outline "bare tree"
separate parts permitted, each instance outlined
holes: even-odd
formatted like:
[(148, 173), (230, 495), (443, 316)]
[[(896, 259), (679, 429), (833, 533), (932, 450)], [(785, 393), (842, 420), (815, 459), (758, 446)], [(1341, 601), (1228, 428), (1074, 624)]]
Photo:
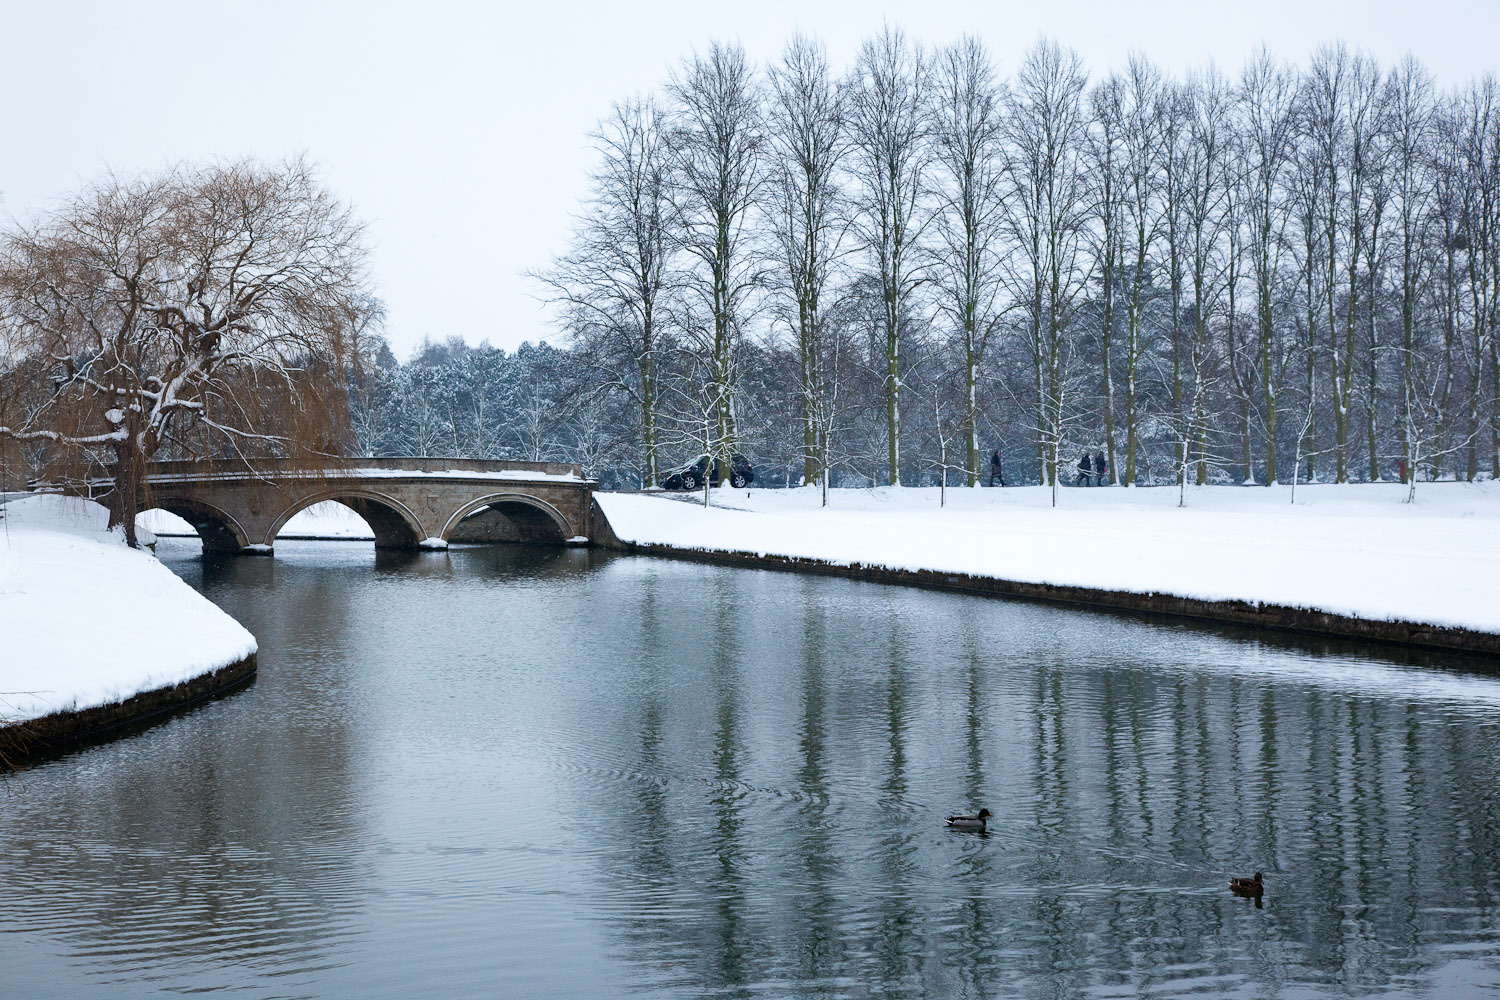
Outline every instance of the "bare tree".
[(716, 402), (712, 439), (721, 470), (730, 469), (730, 453), (739, 438), (734, 410), (736, 351), (743, 335), (745, 299), (764, 282), (764, 261), (756, 246), (752, 220), (765, 179), (763, 159), (765, 138), (760, 91), (742, 48), (713, 41), (705, 55), (693, 55), (667, 86), (673, 102), (670, 144), (674, 164), (681, 246), (693, 262), (685, 280), (689, 313), (680, 327), (708, 361), (709, 385)]
[(1171, 402), (1168, 422), (1174, 429), (1174, 468), (1179, 477), (1186, 475), (1188, 457), (1185, 450), (1190, 436), (1182, 430), (1188, 426), (1184, 376), (1189, 353), (1185, 346), (1183, 331), (1183, 300), (1187, 257), (1185, 243), (1187, 200), (1185, 190), (1188, 169), (1186, 162), (1191, 145), (1183, 102), (1177, 85), (1167, 85), (1161, 106), (1162, 165), (1163, 171), (1165, 272), (1168, 288), (1168, 339), (1172, 364), (1168, 384)]
[(673, 244), (674, 209), (664, 113), (652, 98), (639, 98), (614, 105), (611, 115), (593, 136), (603, 161), (593, 176), (592, 200), (578, 224), (571, 251), (540, 277), (553, 289), (565, 325), (577, 343), (605, 374), (604, 385), (629, 393), (640, 409), (643, 479), (654, 484), (659, 470), (658, 419), (661, 357), (670, 299), (674, 291)]
[(1409, 462), (1406, 479), (1408, 487), (1406, 502), (1413, 503), (1416, 496), (1417, 470), (1424, 464), (1429, 470), (1429, 480), (1434, 477), (1442, 459), (1448, 455), (1467, 451), (1477, 431), (1453, 440), (1446, 440), (1438, 435), (1445, 414), (1441, 410), (1444, 384), (1447, 375), (1442, 357), (1434, 352), (1414, 351), (1411, 359), (1403, 359), (1402, 439)]
[(1330, 402), (1333, 410), (1335, 481), (1349, 481), (1349, 429), (1352, 407), (1355, 348), (1362, 289), (1359, 267), (1364, 260), (1366, 243), (1371, 240), (1371, 181), (1375, 171), (1374, 148), (1379, 126), (1380, 76), (1372, 61), (1360, 54), (1351, 55), (1342, 44), (1321, 49), (1315, 54), (1304, 88), (1303, 129), (1318, 170), (1322, 173), (1324, 217), (1321, 221), (1325, 250), (1321, 270), (1325, 329), (1328, 346)]
[(1363, 246), (1363, 288), (1364, 356), (1365, 424), (1369, 482), (1382, 480), (1379, 429), (1381, 394), (1381, 366), (1388, 352), (1381, 342), (1382, 331), (1383, 289), (1382, 273), (1387, 264), (1391, 238), (1388, 215), (1394, 190), (1391, 169), (1395, 150), (1392, 129), (1392, 106), (1378, 66), (1370, 61), (1370, 86), (1373, 90), (1370, 130), (1371, 135), (1361, 154), (1365, 161), (1358, 169), (1368, 176), (1365, 216), (1369, 223)]
[(1440, 102), (1434, 117), (1435, 141), (1429, 155), (1433, 181), (1433, 237), (1437, 244), (1431, 284), (1431, 297), (1442, 331), (1441, 399), (1435, 433), (1437, 448), (1429, 466), (1429, 478), (1436, 479), (1442, 475), (1442, 458), (1450, 453), (1447, 445), (1458, 422), (1454, 392), (1459, 356), (1462, 352), (1463, 257), (1469, 246), (1465, 217), (1467, 176), (1462, 151), (1462, 114), (1457, 95)]
[(835, 461), (840, 458), (836, 445), (848, 429), (853, 407), (850, 402), (852, 395), (850, 357), (853, 353), (855, 335), (845, 309), (832, 315), (827, 334), (818, 343), (817, 363), (819, 384), (822, 390), (816, 400), (815, 415), (818, 425), (821, 506), (827, 506)]
[[(672, 366), (670, 375), (663, 380), (664, 401), (662, 426), (663, 444), (683, 447), (706, 460), (701, 483), (693, 472), (683, 474), (683, 487), (689, 492), (701, 486), (703, 506), (709, 506), (716, 472), (721, 470), (725, 479), (731, 474), (731, 455), (739, 443), (724, 436), (729, 432), (721, 418), (725, 405), (734, 406), (738, 383), (732, 379), (724, 380), (714, 358), (698, 350), (684, 350), (679, 364)], [(690, 340), (702, 341), (704, 334), (700, 331), (696, 336), (689, 334)], [(714, 468), (722, 460), (722, 470)]]
[[(1466, 478), (1472, 481), (1478, 473), (1483, 409), (1491, 407), (1491, 439), (1496, 436), (1493, 398), (1487, 400), (1484, 373), (1487, 359), (1494, 368), (1496, 327), (1500, 322), (1500, 110), (1495, 77), (1487, 76), (1467, 87), (1457, 106), (1457, 149), (1461, 172), (1460, 201), (1462, 214), (1458, 236), (1465, 257), (1465, 280), (1468, 291), (1469, 336), (1464, 344), (1464, 357), (1469, 377), (1466, 465)], [(1492, 461), (1492, 474), (1500, 473), (1500, 460)]]
[(1290, 179), (1289, 203), (1293, 205), (1298, 240), (1296, 264), (1300, 294), (1299, 341), (1285, 346), (1282, 364), (1284, 370), (1288, 358), (1299, 357), (1305, 377), (1303, 397), (1306, 404), (1303, 422), (1298, 432), (1296, 461), (1293, 466), (1295, 488), (1297, 469), (1304, 454), (1309, 459), (1305, 479), (1316, 480), (1316, 460), (1322, 453), (1314, 446), (1305, 446), (1306, 441), (1316, 442), (1318, 436), (1317, 405), (1319, 390), (1316, 373), (1319, 354), (1319, 332), (1322, 328), (1324, 275), (1330, 264), (1326, 251), (1325, 233), (1328, 225), (1326, 206), (1329, 200), (1328, 176), (1312, 143), (1302, 143), (1294, 150), (1294, 167)]
[(1250, 335), (1245, 332), (1246, 324), (1241, 323), (1239, 303), (1246, 262), (1245, 241), (1248, 230), (1245, 208), (1244, 157), (1237, 117), (1237, 93), (1231, 95), (1228, 183), (1226, 202), (1225, 294), (1226, 300), (1225, 327), (1226, 364), (1233, 391), (1242, 485), (1255, 484), (1255, 468), (1253, 438), (1255, 403), (1255, 357)]
[(1007, 231), (1017, 248), (1011, 283), (1026, 304), (1036, 395), (1036, 422), (1040, 476), (1053, 486), (1053, 504), (1057, 498), (1059, 452), (1065, 428), (1065, 402), (1071, 346), (1067, 335), (1089, 277), (1084, 244), (1086, 213), (1082, 151), (1085, 130), (1081, 103), (1086, 79), (1077, 53), (1043, 40), (1026, 55), (1015, 86), (1007, 123)]
[(1255, 291), (1257, 354), (1261, 392), (1266, 466), (1265, 481), (1267, 486), (1277, 483), (1277, 394), (1281, 383), (1285, 351), (1277, 333), (1277, 299), (1283, 264), (1289, 203), (1283, 188), (1294, 150), (1296, 78), (1294, 72), (1277, 61), (1263, 48), (1247, 64), (1241, 76), (1239, 91), (1242, 197), (1248, 228), (1247, 248), (1251, 259), (1250, 269)]
[(768, 133), (771, 155), (771, 228), (777, 244), (780, 285), (788, 302), (788, 322), (793, 331), (797, 352), (803, 447), (803, 482), (810, 484), (818, 480), (825, 445), (819, 439), (821, 401), (830, 388), (820, 377), (819, 357), (831, 303), (833, 270), (843, 254), (847, 222), (838, 172), (847, 150), (844, 96), (834, 79), (822, 45), (799, 35), (788, 44), (781, 61), (770, 73), (771, 94)]
[(1200, 485), (1207, 483), (1206, 428), (1207, 380), (1210, 322), (1223, 308), (1227, 277), (1227, 239), (1229, 227), (1231, 104), (1228, 84), (1213, 70), (1191, 77), (1178, 95), (1186, 120), (1187, 139), (1184, 149), (1180, 185), (1185, 252), (1191, 295), (1192, 332), (1188, 360), (1190, 406), (1182, 412), (1184, 477), (1189, 461), (1195, 466), (1195, 482)]
[(1413, 431), (1427, 425), (1414, 410), (1420, 395), (1417, 385), (1418, 308), (1427, 274), (1432, 184), (1430, 151), (1435, 141), (1435, 107), (1430, 73), (1414, 58), (1408, 55), (1387, 78), (1386, 86), (1391, 118), (1392, 166), (1397, 233), (1395, 253), (1399, 259), (1399, 292), (1401, 307), (1401, 409), (1399, 429), (1404, 478), (1414, 483), (1417, 461)]
[(597, 479), (601, 470), (607, 462), (621, 457), (617, 454), (618, 439), (610, 433), (607, 425), (609, 417), (599, 392), (593, 392), (585, 396), (578, 405), (575, 418), (571, 423), (569, 447), (564, 452), (572, 459), (578, 462), (585, 477)]
[(508, 412), (507, 424), (512, 435), (519, 443), (521, 460), (538, 462), (554, 458), (559, 450), (558, 440), (563, 414), (535, 387), (512, 400)]
[(932, 216), (927, 189), (929, 164), (927, 98), (929, 70), (924, 53), (898, 30), (887, 26), (879, 36), (863, 43), (849, 94), (850, 137), (855, 150), (854, 167), (859, 183), (858, 231), (878, 282), (882, 305), (880, 324), (884, 340), (886, 424), (888, 452), (888, 484), (900, 484), (901, 458), (900, 396), (902, 385), (902, 346), (916, 291), (927, 280), (919, 245)]
[(389, 405), (396, 360), (379, 329), (384, 319), (384, 311), (379, 302), (372, 299), (349, 317), (354, 345), (348, 382), (351, 407), (352, 447), (360, 456), (371, 457), (379, 454), (384, 409)]
[(940, 53), (936, 61), (933, 91), (933, 129), (935, 156), (947, 183), (938, 189), (941, 208), (937, 218), (940, 306), (955, 331), (964, 369), (965, 478), (969, 487), (980, 483), (978, 380), (986, 348), (1002, 319), (1000, 262), (1004, 251), (1003, 181), (1004, 92), (986, 48), (976, 37), (968, 36)]
[(1103, 85), (1110, 115), (1118, 121), (1121, 145), (1121, 204), (1122, 222), (1119, 252), (1124, 284), (1125, 332), (1124, 382), (1125, 458), (1123, 483), (1135, 485), (1141, 444), (1142, 402), (1141, 376), (1142, 360), (1148, 346), (1146, 316), (1148, 287), (1152, 282), (1153, 253), (1164, 232), (1166, 213), (1164, 183), (1166, 147), (1162, 133), (1163, 103), (1168, 97), (1160, 72), (1151, 62), (1132, 56), (1124, 76), (1113, 76)]
[(323, 189), (309, 163), (296, 161), (273, 167), (244, 162), (176, 170), (142, 179), (107, 178), (38, 222), (7, 234), (0, 263), (0, 306), (6, 326), (46, 387), (0, 431), (0, 436), (47, 443), (56, 462), (86, 463), (108, 453), (114, 487), (109, 499), (112, 520), (135, 545), (135, 522), (148, 460), (166, 446), (185, 456), (233, 454), (252, 464), (259, 457), (290, 455), (310, 461), (345, 451), (349, 429), (344, 374), (354, 352), (358, 317), (369, 311), (362, 232), (347, 209)]
[(1112, 483), (1121, 482), (1117, 460), (1113, 348), (1118, 310), (1117, 291), (1120, 281), (1124, 220), (1124, 205), (1127, 189), (1124, 116), (1127, 99), (1125, 80), (1118, 74), (1112, 74), (1094, 87), (1090, 95), (1090, 126), (1087, 135), (1092, 203), (1094, 243), (1092, 248), (1100, 278), (1099, 312), (1100, 368), (1103, 387), (1101, 407), (1108, 469)]

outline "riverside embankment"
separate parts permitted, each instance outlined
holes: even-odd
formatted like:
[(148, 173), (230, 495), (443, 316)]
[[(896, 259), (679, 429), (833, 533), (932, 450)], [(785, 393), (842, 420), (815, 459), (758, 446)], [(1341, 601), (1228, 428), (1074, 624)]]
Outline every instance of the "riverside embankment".
[(1397, 484), (1297, 486), (1294, 499), (1290, 487), (1203, 487), (1189, 490), (1181, 507), (1177, 489), (1068, 488), (1053, 508), (1049, 489), (948, 489), (944, 506), (935, 487), (832, 491), (826, 508), (817, 489), (715, 491), (709, 506), (681, 494), (596, 494), (608, 527), (599, 541), (642, 553), (1141, 612), (1500, 656), (1500, 484), (1420, 484), (1414, 503), (1406, 503), (1407, 488)]
[(120, 533), (106, 530), (108, 513), (100, 504), (54, 495), (15, 496), (0, 507), (0, 740), (12, 761), (136, 724), (248, 681), (255, 672), (257, 641), (245, 628), (185, 583), (147, 551), (129, 549)]

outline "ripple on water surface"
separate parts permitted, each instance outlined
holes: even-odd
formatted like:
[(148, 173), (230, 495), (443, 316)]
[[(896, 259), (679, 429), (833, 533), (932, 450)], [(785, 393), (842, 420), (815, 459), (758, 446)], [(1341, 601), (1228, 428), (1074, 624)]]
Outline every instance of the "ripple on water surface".
[[(1491, 678), (1380, 661), (1365, 650), (870, 584), (568, 551), (496, 547), (378, 558), (363, 544), (281, 543), (275, 559), (203, 562), (184, 544), (165, 542), (165, 558), (258, 635), (262, 669), (254, 686), (130, 738), (54, 760), (9, 783), (0, 814), (0, 954), (21, 995), (123, 996), (232, 987), (247, 996), (582, 995), (744, 996), (1231, 996), (1470, 995), (1500, 983), (1496, 916), (1500, 684)], [(985, 805), (996, 814), (986, 835), (944, 829), (942, 817)], [(1262, 905), (1227, 893), (1226, 876), (1265, 871)]]

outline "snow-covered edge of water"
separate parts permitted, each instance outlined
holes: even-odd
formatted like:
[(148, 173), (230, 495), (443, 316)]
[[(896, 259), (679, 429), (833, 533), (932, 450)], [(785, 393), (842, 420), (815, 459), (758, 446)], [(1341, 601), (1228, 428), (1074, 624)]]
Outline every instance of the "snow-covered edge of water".
[(0, 508), (0, 635), (5, 637), (0, 662), (0, 722), (13, 723), (116, 703), (146, 692), (171, 687), (242, 661), (258, 651), (252, 633), (182, 580), (147, 551), (130, 549), (119, 532), (106, 531), (108, 513), (102, 506), (82, 499), (38, 495), (12, 499)]
[(1188, 491), (1189, 505), (1179, 509), (1175, 489), (1068, 489), (1060, 508), (1050, 508), (1050, 491), (1042, 488), (948, 489), (944, 508), (934, 487), (836, 491), (829, 507), (820, 507), (816, 490), (717, 491), (711, 508), (662, 496), (595, 494), (615, 534), (622, 542), (709, 553), (744, 553), (809, 560), (839, 567), (857, 565), (900, 572), (924, 571), (1020, 583), (1290, 608), (1373, 621), (1414, 623), (1500, 634), (1500, 590), (1493, 567), (1500, 564), (1500, 488), (1493, 484), (1420, 484), (1417, 504), (1402, 503), (1407, 489), (1399, 484), (1298, 486), (1294, 505), (1286, 488), (1208, 487)]

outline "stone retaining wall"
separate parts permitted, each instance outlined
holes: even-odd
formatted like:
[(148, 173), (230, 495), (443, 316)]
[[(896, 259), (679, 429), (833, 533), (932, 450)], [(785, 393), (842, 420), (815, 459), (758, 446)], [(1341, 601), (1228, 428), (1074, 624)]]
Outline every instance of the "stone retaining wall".
[(737, 551), (709, 551), (620, 541), (612, 531), (601, 530), (600, 522), (608, 523), (601, 510), (594, 505), (595, 540), (600, 545), (641, 554), (755, 568), (839, 576), (854, 579), (1110, 610), (1181, 618), (1400, 645), (1408, 648), (1441, 650), (1475, 655), (1500, 662), (1500, 634), (1411, 622), (1371, 620), (1294, 607), (1238, 601), (1215, 601), (1157, 593), (1143, 593), (1032, 583), (928, 570), (911, 570), (861, 564), (841, 565), (815, 559)]
[(142, 725), (200, 702), (222, 695), (251, 681), (257, 670), (256, 655), (178, 684), (138, 694), (122, 701), (77, 711), (61, 712), (0, 728), (0, 754), (14, 766), (67, 749), (81, 743), (91, 742), (115, 735), (119, 730)]

